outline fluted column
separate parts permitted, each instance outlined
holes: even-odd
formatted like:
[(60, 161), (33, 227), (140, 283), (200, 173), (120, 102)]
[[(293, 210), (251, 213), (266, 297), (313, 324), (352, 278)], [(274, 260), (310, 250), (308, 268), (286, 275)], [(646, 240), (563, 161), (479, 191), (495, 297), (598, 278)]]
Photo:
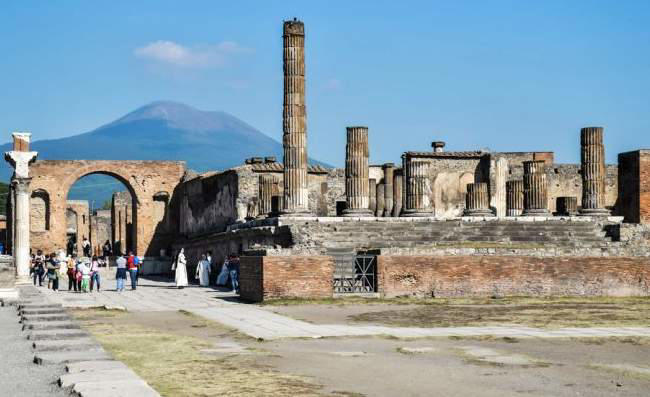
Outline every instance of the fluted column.
[(524, 210), (522, 215), (527, 216), (550, 216), (548, 209), (548, 189), (547, 178), (545, 170), (545, 162), (537, 160), (535, 161), (523, 161), (524, 173)]
[(308, 198), (308, 181), (306, 135), (305, 77), (304, 40), (304, 23), (295, 19), (291, 21), (285, 21), (283, 38), (284, 46), (283, 58), (284, 64), (284, 96), (283, 119), (284, 179), (284, 187), (283, 214), (290, 216), (309, 215)]
[(259, 177), (258, 202), (258, 217), (262, 218), (268, 216), (272, 211), (272, 199), (273, 195), (274, 183), (276, 179), (274, 175), (270, 174), (260, 174)]
[(368, 164), (368, 127), (347, 127), (346, 160), (345, 176), (346, 188), (346, 197), (347, 207), (343, 212), (343, 216), (372, 216), (369, 208), (369, 194), (368, 177), (369, 173)]
[(376, 188), (376, 209), (375, 216), (378, 217), (382, 217), (384, 213), (385, 203), (385, 186), (383, 183), (379, 183)]
[(466, 207), (464, 212), (464, 216), (492, 216), (494, 215), (489, 208), (489, 196), (487, 183), (472, 183), (467, 185)]
[(557, 211), (558, 215), (565, 216), (573, 216), (578, 214), (577, 207), (577, 198), (568, 196), (557, 197)]
[(431, 187), (429, 176), (430, 164), (428, 161), (414, 160), (407, 157), (405, 170), (406, 186), (406, 207), (403, 212), (402, 216), (413, 217), (424, 216), (432, 216), (433, 210), (430, 203)]
[(376, 194), (377, 196), (376, 186), (377, 188), (376, 180), (374, 179), (369, 179), (369, 184), (368, 182), (369, 188), (369, 204), (368, 209), (373, 216), (376, 212), (377, 206)]
[(403, 195), (402, 187), (403, 183), (402, 179), (402, 175), (394, 175), (393, 184), (393, 210), (392, 217), (399, 217), (401, 213), (402, 207), (402, 193)]
[(391, 217), (393, 212), (394, 202), (394, 193), (393, 184), (395, 164), (391, 163), (386, 163), (382, 166), (384, 174), (384, 210), (383, 217)]
[(523, 180), (517, 180), (513, 181), (506, 181), (506, 216), (511, 217), (519, 216), (522, 214), (524, 207), (524, 185)]
[(31, 178), (13, 178), (11, 182), (15, 193), (16, 202), (15, 203), (15, 244), (13, 248), (16, 268), (16, 276), (18, 282), (28, 282), (30, 274), (30, 265), (31, 261), (30, 254), (30, 194), (29, 189)]
[(605, 208), (605, 180), (606, 174), (605, 165), (603, 137), (603, 127), (587, 127), (581, 129), (581, 157), (582, 181), (583, 185), (582, 194), (582, 207), (580, 214), (586, 216), (607, 216), (611, 213)]

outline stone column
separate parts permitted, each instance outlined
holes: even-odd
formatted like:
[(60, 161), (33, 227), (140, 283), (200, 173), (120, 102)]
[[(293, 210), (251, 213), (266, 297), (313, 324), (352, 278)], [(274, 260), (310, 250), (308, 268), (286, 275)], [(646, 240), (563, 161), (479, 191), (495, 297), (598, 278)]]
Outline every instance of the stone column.
[(346, 199), (347, 207), (343, 212), (343, 216), (372, 216), (369, 208), (369, 189), (368, 178), (369, 174), (368, 163), (368, 127), (356, 126), (358, 127), (347, 127), (346, 162), (345, 174), (346, 190)]
[(527, 216), (551, 216), (548, 207), (548, 187), (544, 161), (536, 160), (532, 161), (523, 161), (524, 171), (524, 210), (522, 215)]
[(524, 185), (523, 180), (517, 180), (513, 181), (506, 181), (506, 216), (511, 217), (519, 216), (522, 214), (524, 207)]
[(305, 76), (304, 43), (304, 23), (295, 19), (284, 23), (283, 41), (284, 45), (283, 57), (284, 77), (283, 135), (284, 163), (284, 186), (283, 215), (292, 216), (302, 216), (309, 215), (308, 198), (308, 180), (306, 136)]
[(466, 207), (464, 212), (464, 216), (492, 216), (494, 215), (489, 208), (489, 196), (487, 183), (471, 183), (467, 185)]
[(394, 202), (394, 191), (393, 187), (394, 179), (394, 171), (395, 165), (392, 163), (387, 163), (382, 166), (384, 173), (384, 210), (383, 217), (391, 217), (393, 212)]
[(430, 164), (428, 161), (414, 160), (407, 157), (405, 170), (406, 186), (406, 207), (403, 211), (402, 216), (411, 217), (423, 217), (432, 216), (433, 211), (430, 204), (431, 186), (429, 176)]
[(582, 193), (582, 207), (580, 214), (584, 216), (609, 216), (610, 212), (605, 207), (605, 178), (606, 176), (603, 139), (603, 127), (587, 127), (581, 129), (581, 170), (583, 186)]
[(269, 216), (272, 210), (272, 201), (275, 178), (272, 174), (259, 174), (258, 201), (258, 211), (259, 213), (258, 218), (263, 218)]
[(393, 181), (393, 210), (392, 217), (399, 217), (401, 213), (402, 207), (402, 191), (403, 179), (402, 175), (395, 175)]
[(31, 262), (30, 253), (30, 188), (29, 165), (37, 158), (37, 152), (30, 152), (29, 149), (31, 134), (27, 133), (13, 133), (13, 150), (5, 153), (5, 160), (11, 164), (15, 170), (11, 180), (11, 184), (14, 200), (13, 206), (14, 244), (12, 248), (13, 252), (14, 264), (16, 267), (16, 282), (20, 284), (25, 283), (30, 283), (29, 271)]
[(564, 196), (557, 198), (557, 211), (558, 215), (565, 216), (574, 216), (578, 214), (577, 207), (577, 197), (572, 197)]
[(376, 194), (377, 195), (376, 186), (377, 188), (376, 180), (374, 179), (369, 179), (369, 204), (368, 209), (373, 216), (376, 212), (377, 206)]
[(384, 213), (385, 203), (385, 184), (381, 183), (377, 185), (376, 190), (376, 211), (375, 216), (378, 217), (382, 217)]

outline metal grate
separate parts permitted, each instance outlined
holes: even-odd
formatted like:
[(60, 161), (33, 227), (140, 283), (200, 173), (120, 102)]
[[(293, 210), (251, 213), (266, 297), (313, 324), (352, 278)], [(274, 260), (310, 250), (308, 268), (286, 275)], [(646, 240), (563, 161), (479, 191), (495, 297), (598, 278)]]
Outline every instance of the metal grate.
[(334, 291), (337, 293), (375, 293), (377, 284), (376, 275), (376, 255), (357, 255), (350, 258), (353, 263), (354, 267), (348, 266), (349, 272), (337, 272), (334, 277)]

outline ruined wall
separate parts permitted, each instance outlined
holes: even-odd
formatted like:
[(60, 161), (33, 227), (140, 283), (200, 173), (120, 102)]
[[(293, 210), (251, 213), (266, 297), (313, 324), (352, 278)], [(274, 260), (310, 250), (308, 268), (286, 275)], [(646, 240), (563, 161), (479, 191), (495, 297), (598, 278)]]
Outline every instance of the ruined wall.
[[(30, 194), (41, 192), (45, 193), (49, 200), (50, 215), (49, 228), (44, 231), (31, 233), (32, 246), (50, 252), (66, 246), (66, 200), (69, 189), (76, 181), (84, 176), (96, 173), (110, 175), (120, 180), (135, 197), (137, 204), (135, 213), (136, 219), (134, 223), (136, 253), (140, 255), (158, 255), (160, 248), (167, 246), (171, 243), (171, 235), (177, 233), (177, 222), (169, 222), (173, 229), (170, 234), (164, 235), (156, 232), (154, 197), (166, 194), (170, 197), (169, 201), (174, 203), (176, 188), (185, 172), (185, 163), (172, 161), (132, 161), (76, 160), (39, 160), (30, 165), (30, 173), (32, 177)], [(88, 230), (85, 235), (89, 235)]]
[[(76, 233), (76, 251), (78, 255), (82, 255), (83, 251), (82, 245), (84, 237), (89, 238), (90, 236), (90, 218), (89, 205), (88, 201), (82, 200), (67, 200), (66, 213), (67, 234)], [(32, 247), (37, 247), (32, 243)]]
[[(108, 239), (109, 243), (112, 239), (112, 225), (111, 210), (96, 210), (94, 214), (90, 218), (90, 238), (92, 249), (92, 253), (99, 256), (103, 255), (103, 251), (102, 247)], [(114, 246), (112, 242), (110, 246)]]
[(573, 257), (558, 258), (546, 257), (528, 257), (468, 256), (446, 257), (424, 256), (378, 256), (379, 292), (386, 297), (409, 295), (426, 297), (513, 296), (650, 296), (650, 261), (646, 258), (611, 257), (607, 258)]
[(625, 222), (650, 224), (650, 150), (641, 150), (637, 151), (618, 154), (619, 167), (618, 173), (619, 181), (619, 196), (620, 202), (616, 212), (625, 217)]
[(240, 279), (240, 295), (242, 299), (257, 302), (269, 299), (280, 298), (324, 298), (333, 296), (332, 282), (334, 271), (334, 259), (328, 256), (296, 257), (291, 256), (283, 257), (275, 257), (257, 256), (251, 257), (243, 256), (240, 265), (241, 274)]

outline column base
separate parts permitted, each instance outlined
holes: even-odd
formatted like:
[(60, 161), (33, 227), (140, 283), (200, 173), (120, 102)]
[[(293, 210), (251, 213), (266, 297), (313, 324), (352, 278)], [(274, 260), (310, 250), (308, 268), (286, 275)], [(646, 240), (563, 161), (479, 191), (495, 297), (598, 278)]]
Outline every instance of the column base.
[(373, 212), (369, 209), (346, 209), (342, 211), (342, 216), (345, 217), (372, 217), (374, 216)]
[(524, 210), (521, 215), (522, 216), (530, 216), (547, 217), (551, 217), (552, 215), (548, 209), (524, 209)]
[(575, 216), (579, 216), (579, 212), (569, 212), (565, 213), (557, 213), (558, 216), (567, 216), (571, 217)]
[(506, 212), (506, 217), (516, 217), (521, 216), (521, 215), (523, 211), (522, 209), (508, 209)]
[(415, 210), (407, 209), (402, 212), (401, 217), (430, 217), (434, 216), (434, 214), (433, 210)]
[(315, 215), (308, 211), (303, 211), (305, 210), (301, 211), (297, 211), (293, 212), (289, 211), (281, 211), (278, 216), (278, 217), (282, 218), (293, 217), (315, 217)]
[(578, 213), (579, 216), (602, 217), (607, 217), (611, 216), (611, 212), (609, 210), (602, 208), (598, 208), (600, 209), (581, 209)]
[(465, 209), (463, 213), (464, 218), (465, 217), (490, 217), (494, 216), (494, 214), (491, 210), (487, 209)]

